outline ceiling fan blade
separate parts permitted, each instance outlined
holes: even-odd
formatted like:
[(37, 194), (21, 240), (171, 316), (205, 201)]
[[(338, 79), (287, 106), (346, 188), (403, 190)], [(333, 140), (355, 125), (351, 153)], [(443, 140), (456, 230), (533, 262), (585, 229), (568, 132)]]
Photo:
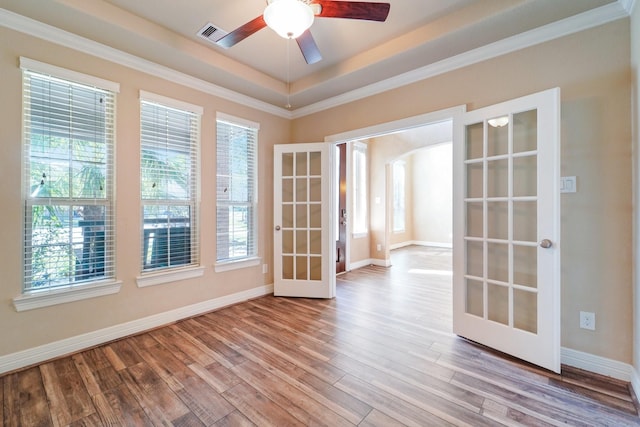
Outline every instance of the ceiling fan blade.
[(321, 54), (310, 31), (307, 29), (303, 34), (296, 38), (297, 43), (304, 57), (307, 64), (313, 64), (321, 60), (322, 58)]
[(356, 1), (344, 1), (322, 0), (313, 0), (311, 4), (319, 4), (321, 7), (321, 12), (316, 16), (320, 17), (357, 19), (384, 22), (389, 14), (391, 4), (387, 3), (364, 2)]
[(229, 48), (233, 46), (266, 26), (266, 22), (264, 20), (263, 15), (258, 16), (258, 17), (234, 30), (218, 40), (216, 43), (220, 46), (225, 48)]

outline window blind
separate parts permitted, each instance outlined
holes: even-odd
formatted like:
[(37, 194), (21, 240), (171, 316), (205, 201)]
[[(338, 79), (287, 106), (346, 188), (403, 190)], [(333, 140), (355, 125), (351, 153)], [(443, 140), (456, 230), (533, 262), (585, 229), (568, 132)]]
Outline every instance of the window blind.
[[(110, 90), (71, 81), (25, 68), (23, 67), (24, 186), (25, 194), (24, 250), (24, 288), (26, 292), (66, 287), (83, 283), (115, 278), (115, 227), (113, 203), (113, 169), (115, 93)], [(39, 65), (34, 60), (28, 64)]]
[(218, 119), (217, 124), (217, 240), (217, 261), (221, 262), (245, 259), (257, 256), (257, 217), (258, 213), (257, 196), (257, 150), (258, 126)]
[(200, 128), (201, 114), (161, 104), (153, 100), (141, 99), (141, 157), (142, 241), (141, 250), (142, 270), (146, 271), (195, 265), (199, 264), (198, 201), (199, 196), (198, 169)]

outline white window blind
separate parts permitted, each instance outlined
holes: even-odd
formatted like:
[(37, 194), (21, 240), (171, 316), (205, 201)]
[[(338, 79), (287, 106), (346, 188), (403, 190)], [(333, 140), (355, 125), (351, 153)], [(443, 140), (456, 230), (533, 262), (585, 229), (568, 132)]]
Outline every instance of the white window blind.
[[(88, 84), (92, 76), (83, 76), (83, 84), (28, 68), (41, 66), (48, 70), (47, 65), (24, 59), (20, 60), (23, 68), (24, 184), (25, 200), (24, 245), (24, 292), (62, 288), (115, 278), (115, 227), (113, 203), (113, 167), (115, 92)], [(117, 84), (112, 84), (110, 89), (117, 88)]]
[(355, 234), (365, 234), (368, 230), (368, 195), (367, 184), (368, 180), (367, 171), (367, 144), (359, 142), (353, 142), (353, 189), (354, 221), (352, 232)]
[(393, 166), (393, 232), (405, 232), (405, 203), (406, 191), (405, 184), (406, 174), (405, 161), (394, 161)]
[(257, 148), (258, 126), (219, 118), (217, 122), (217, 262), (240, 260), (257, 256)]
[(185, 103), (179, 103), (180, 108), (164, 105), (157, 102), (158, 97), (142, 95), (141, 106), (141, 149), (142, 249), (141, 258), (143, 271), (155, 271), (199, 264), (199, 220), (198, 216), (199, 186), (198, 172), (201, 113), (183, 109)]

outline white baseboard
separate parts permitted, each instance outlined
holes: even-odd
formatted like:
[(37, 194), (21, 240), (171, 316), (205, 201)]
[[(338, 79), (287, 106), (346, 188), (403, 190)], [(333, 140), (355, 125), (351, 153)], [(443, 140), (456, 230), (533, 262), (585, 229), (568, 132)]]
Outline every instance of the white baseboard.
[(436, 242), (424, 241), (419, 241), (411, 240), (413, 241), (408, 241), (392, 244), (390, 247), (391, 250), (398, 249), (404, 247), (413, 245), (420, 246), (432, 247), (447, 248), (451, 249), (453, 247), (451, 243)]
[(383, 260), (385, 259), (370, 259), (370, 264), (378, 266), (387, 267), (391, 267), (391, 260), (389, 259)]
[[(563, 347), (561, 350), (561, 362), (566, 365), (574, 367), (602, 375), (625, 381), (632, 381), (632, 377), (635, 376), (637, 382), (638, 378), (633, 367), (629, 364), (606, 358), (575, 350)], [(638, 393), (639, 387), (634, 389)], [(640, 388), (640, 381), (638, 385)]]
[(0, 357), (0, 374), (12, 371), (76, 352), (117, 339), (138, 333), (227, 306), (273, 293), (273, 285), (266, 285), (206, 301), (117, 325), (21, 351)]
[(348, 267), (349, 271), (357, 269), (368, 266), (372, 264), (372, 260), (370, 259), (366, 259), (359, 261), (355, 262), (351, 262)]
[(631, 369), (631, 383), (633, 391), (635, 394), (637, 400), (640, 401), (640, 376), (637, 370), (633, 367)]

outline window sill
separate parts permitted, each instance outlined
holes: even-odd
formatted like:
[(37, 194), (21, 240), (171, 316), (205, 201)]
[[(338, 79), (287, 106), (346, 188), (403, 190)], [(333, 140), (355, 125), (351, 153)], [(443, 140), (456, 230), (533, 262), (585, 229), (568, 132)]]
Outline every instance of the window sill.
[(175, 270), (144, 274), (140, 276), (136, 277), (136, 285), (140, 288), (158, 285), (203, 276), (204, 274), (204, 267), (192, 267), (188, 268), (180, 269)]
[(353, 233), (352, 236), (353, 239), (357, 239), (364, 238), (368, 236), (368, 232), (363, 232), (359, 233)]
[(33, 291), (24, 294), (13, 299), (14, 308), (19, 312), (81, 300), (118, 293), (121, 287), (122, 281), (117, 280), (113, 281), (108, 281), (98, 282), (80, 285), (74, 285), (66, 288), (49, 290)]
[(260, 265), (261, 261), (261, 257), (255, 257), (253, 258), (247, 258), (239, 260), (221, 262), (214, 265), (215, 272), (222, 272), (235, 270)]

